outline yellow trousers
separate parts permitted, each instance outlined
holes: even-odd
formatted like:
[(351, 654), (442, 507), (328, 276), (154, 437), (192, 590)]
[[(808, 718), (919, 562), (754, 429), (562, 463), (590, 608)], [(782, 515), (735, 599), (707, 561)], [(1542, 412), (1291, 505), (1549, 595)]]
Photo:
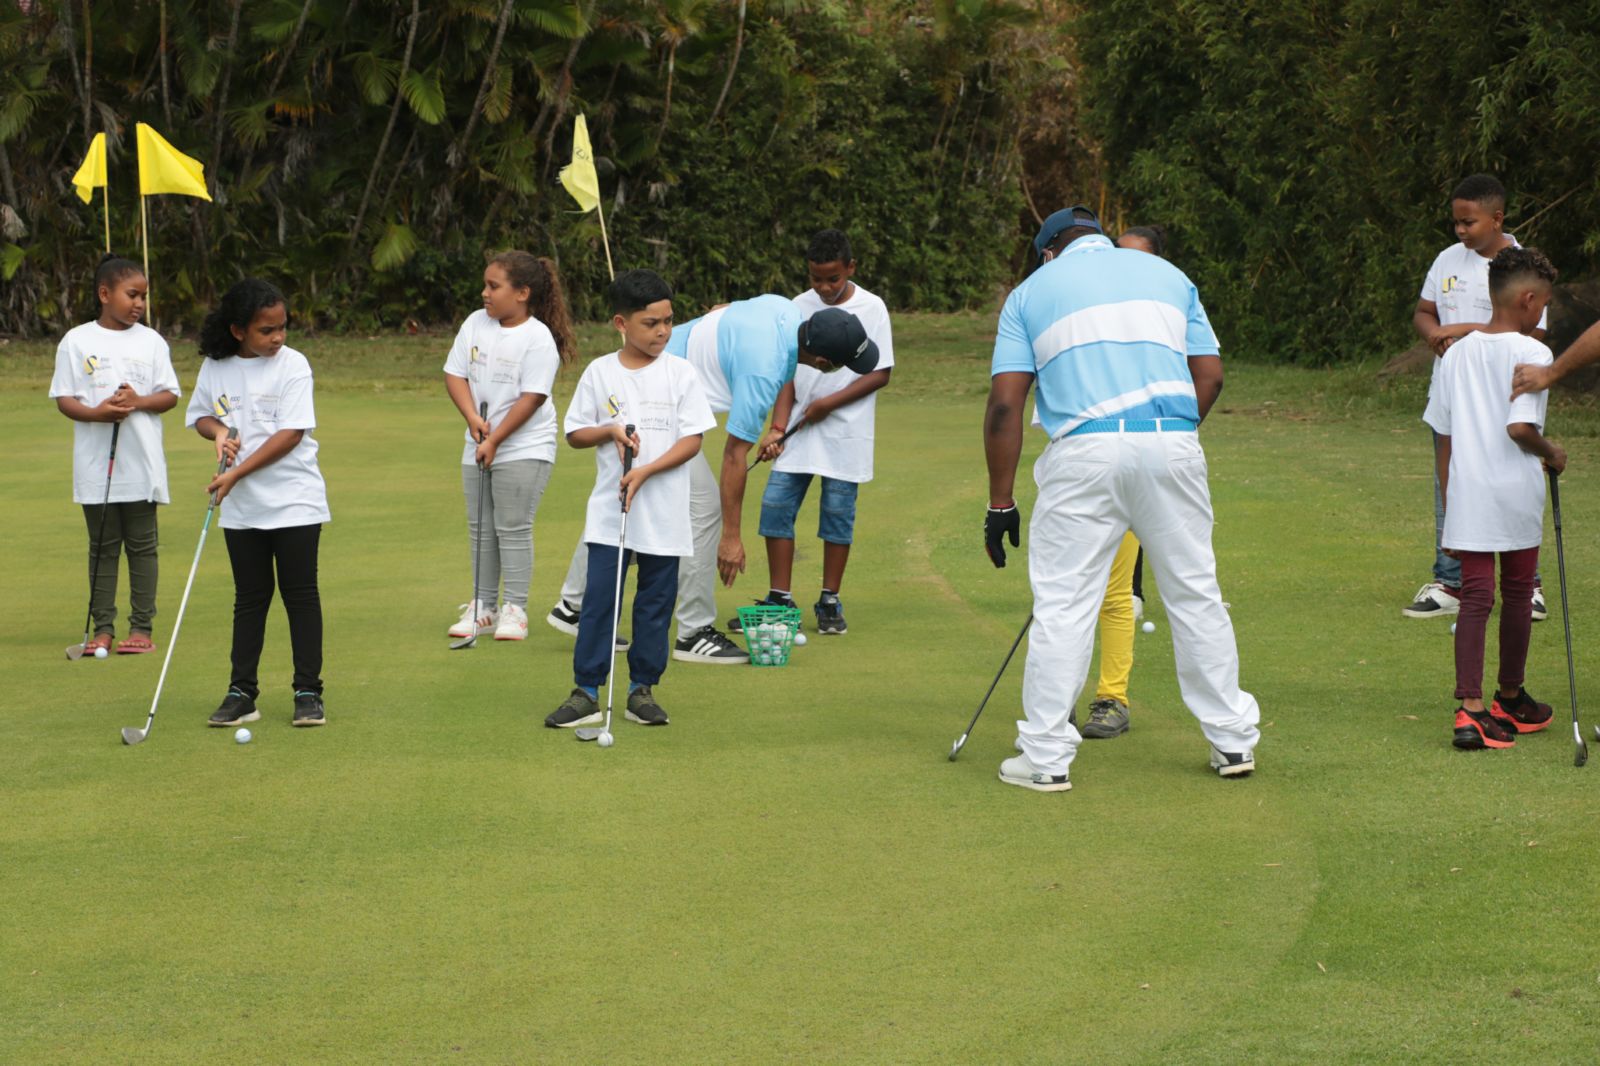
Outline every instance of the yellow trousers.
[(1132, 582), (1134, 569), (1140, 545), (1134, 535), (1130, 532), (1125, 534), (1112, 563), (1106, 594), (1099, 613), (1100, 667), (1096, 699), (1115, 699), (1124, 705), (1128, 705), (1128, 686), (1133, 662), (1135, 627), (1132, 600)]

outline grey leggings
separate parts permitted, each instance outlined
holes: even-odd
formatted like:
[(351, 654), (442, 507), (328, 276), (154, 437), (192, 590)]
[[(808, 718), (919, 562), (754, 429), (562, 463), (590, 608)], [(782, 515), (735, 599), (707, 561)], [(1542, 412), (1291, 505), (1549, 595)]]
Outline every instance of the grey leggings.
[[(462, 464), (463, 483), (469, 530), (469, 546), (477, 555), (477, 599), (486, 606), (497, 605), (502, 578), (504, 583), (504, 603), (525, 609), (533, 564), (532, 520), (551, 476), (553, 465), (550, 461), (529, 459), (495, 463), (484, 476), (474, 464)], [(484, 494), (482, 535), (477, 525), (480, 475), (488, 478), (488, 489)]]

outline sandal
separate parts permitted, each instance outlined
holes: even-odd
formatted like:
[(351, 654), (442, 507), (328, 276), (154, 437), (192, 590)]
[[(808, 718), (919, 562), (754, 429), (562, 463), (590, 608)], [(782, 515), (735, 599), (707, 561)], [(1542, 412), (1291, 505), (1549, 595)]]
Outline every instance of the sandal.
[(148, 634), (138, 633), (132, 633), (116, 646), (115, 650), (118, 655), (148, 653), (154, 651), (154, 646), (150, 639)]
[(111, 633), (98, 633), (84, 645), (84, 651), (85, 657), (94, 657), (96, 650), (103, 648), (110, 652), (114, 637)]

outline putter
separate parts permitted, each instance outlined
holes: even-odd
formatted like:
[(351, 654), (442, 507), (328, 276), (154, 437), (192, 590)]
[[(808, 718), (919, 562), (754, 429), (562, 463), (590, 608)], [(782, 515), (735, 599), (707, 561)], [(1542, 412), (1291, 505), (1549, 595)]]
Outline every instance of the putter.
[(65, 652), (68, 659), (74, 661), (81, 659), (91, 638), (92, 616), (92, 607), (100, 554), (103, 543), (104, 527), (109, 507), (109, 496), (111, 491), (115, 457), (121, 422), (116, 422), (113, 426), (107, 470), (106, 487), (102, 507), (102, 515), (94, 545), (94, 553), (91, 564), (90, 606), (86, 612), (85, 631), (83, 642), (68, 647)]
[[(473, 564), (473, 584), (469, 604), (474, 613), (472, 633), (465, 638), (449, 645), (449, 650), (461, 650), (475, 647), (477, 633), (478, 583), (483, 527), (483, 508), (485, 492), (492, 474), (479, 463), (480, 480), (477, 503), (477, 535), (474, 541)], [(487, 409), (487, 401), (480, 403), (479, 416), (486, 421)]]
[[(1548, 472), (1558, 563), (1558, 573), (1562, 603), (1563, 621), (1568, 669), (1573, 731), (1575, 744), (1574, 767), (1583, 767), (1587, 760), (1587, 747), (1579, 725), (1573, 655), (1562, 534), (1562, 523), (1558, 484), (1558, 474), (1553, 470)], [(1600, 727), (1596, 735), (1600, 738)]]
[(1033, 616), (1031, 612), (982, 700), (966, 730), (955, 742), (948, 756), (950, 761), (954, 762), (965, 744), (994, 691), (1005, 672), (1016, 651), (1032, 624)]
[[(786, 431), (777, 443), (780, 446), (784, 445), (787, 441), (799, 431), (805, 427), (806, 423), (802, 421)], [(747, 472), (752, 471), (762, 460), (758, 449), (756, 458), (747, 466)]]
[[(624, 562), (624, 549), (628, 510), (625, 494), (621, 497), (621, 524), (618, 541), (617, 574), (614, 594), (613, 627), (611, 637), (611, 649), (612, 665), (607, 678), (607, 703), (604, 725), (598, 730), (591, 727), (575, 729), (574, 733), (579, 741), (589, 741), (602, 740), (602, 746), (609, 746), (611, 734), (609, 728), (612, 716), (616, 669), (615, 665), (616, 643), (619, 624)], [(631, 444), (624, 451), (622, 462), (624, 477), (631, 469), (633, 458), (633, 448)], [(636, 427), (630, 424), (625, 427), (626, 435), (632, 440)]]
[[(145, 740), (152, 726), (174, 649), (205, 542), (212, 516), (218, 505), (216, 497), (212, 494), (205, 516), (194, 557), (168, 643), (163, 664), (145, 726), (141, 729), (126, 727), (120, 731), (124, 745), (135, 745)], [(238, 437), (238, 428), (228, 427), (227, 439), (234, 440)], [(227, 469), (228, 460), (225, 455), (218, 467), (217, 474), (221, 474)]]

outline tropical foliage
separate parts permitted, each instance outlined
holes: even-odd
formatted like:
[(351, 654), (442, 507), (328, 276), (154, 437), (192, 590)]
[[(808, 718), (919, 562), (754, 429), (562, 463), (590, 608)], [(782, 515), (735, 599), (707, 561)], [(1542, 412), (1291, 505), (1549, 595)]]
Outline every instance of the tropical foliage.
[(827, 224), (848, 228), (873, 285), (895, 305), (947, 310), (985, 300), (1008, 273), (1018, 230), (1020, 100), (1036, 90), (1049, 40), (1026, 10), (983, 0), (862, 6), (831, 0), (189, 0), (0, 0), (0, 330), (56, 330), (83, 315), (89, 275), (101, 249), (101, 197), (81, 205), (68, 182), (93, 134), (105, 131), (110, 145), (112, 244), (124, 254), (138, 248), (133, 123), (148, 122), (205, 165), (214, 203), (169, 196), (149, 199), (154, 300), (167, 325), (180, 325), (237, 276), (254, 272), (286, 282), (302, 322), (353, 327), (450, 321), (474, 306), (484, 252), (515, 245), (556, 257), (579, 312), (598, 313), (606, 274), (596, 216), (580, 216), (554, 178), (569, 152), (573, 116), (588, 114), (617, 264), (658, 267), (678, 286), (686, 311), (728, 297), (795, 289), (806, 236)]

